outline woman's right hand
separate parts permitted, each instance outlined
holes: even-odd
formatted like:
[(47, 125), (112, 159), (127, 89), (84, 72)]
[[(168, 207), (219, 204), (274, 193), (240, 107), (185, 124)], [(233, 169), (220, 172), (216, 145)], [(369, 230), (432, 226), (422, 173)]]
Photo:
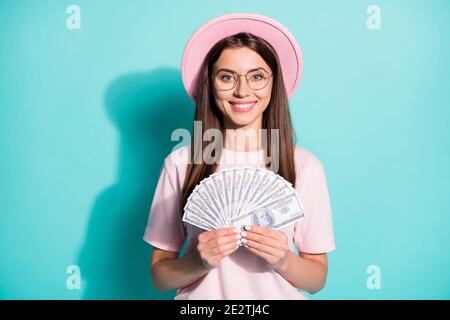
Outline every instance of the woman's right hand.
[(217, 267), (221, 259), (231, 254), (239, 248), (241, 236), (239, 228), (231, 228), (219, 229), (202, 232), (198, 237), (198, 241), (197, 250), (204, 267), (211, 270)]

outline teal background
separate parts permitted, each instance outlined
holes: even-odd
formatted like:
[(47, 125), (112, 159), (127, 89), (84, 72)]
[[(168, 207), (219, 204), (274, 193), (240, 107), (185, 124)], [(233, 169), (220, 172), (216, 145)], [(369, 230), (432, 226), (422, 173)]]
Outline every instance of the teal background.
[[(327, 286), (311, 299), (450, 299), (450, 227), (449, 76), (450, 2), (446, 0), (420, 1), (260, 1), (82, 1), (29, 1), (1, 0), (0, 8), (0, 299), (172, 299), (174, 292), (162, 294), (152, 288), (148, 267), (151, 250), (142, 237), (162, 161), (177, 143), (170, 140), (170, 133), (177, 128), (191, 129), (193, 106), (183, 89), (179, 67), (183, 48), (193, 31), (208, 19), (230, 12), (252, 12), (268, 15), (285, 25), (298, 39), (304, 56), (304, 75), (298, 91), (290, 103), (298, 144), (314, 153), (324, 164), (332, 204), (337, 250), (329, 254), (329, 272)], [(82, 278), (82, 290), (66, 289), (68, 265), (80, 265)], [(370, 30), (366, 27), (367, 7), (373, 3), (381, 8), (381, 30)], [(81, 8), (81, 30), (68, 30), (66, 9), (72, 3)], [(369, 290), (366, 284), (370, 264), (381, 268), (381, 290)]]

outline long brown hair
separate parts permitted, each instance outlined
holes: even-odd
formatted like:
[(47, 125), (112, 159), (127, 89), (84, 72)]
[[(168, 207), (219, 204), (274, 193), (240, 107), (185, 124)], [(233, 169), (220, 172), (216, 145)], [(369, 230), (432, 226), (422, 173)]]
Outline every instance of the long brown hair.
[[(204, 161), (196, 163), (194, 151), (202, 153), (211, 142), (203, 141), (202, 137), (207, 129), (220, 129), (224, 138), (226, 128), (225, 128), (222, 114), (215, 103), (213, 93), (213, 82), (211, 76), (211, 71), (215, 63), (219, 58), (223, 50), (227, 48), (236, 48), (247, 47), (260, 55), (270, 67), (273, 73), (273, 84), (270, 103), (263, 113), (262, 129), (267, 129), (268, 133), (273, 129), (279, 129), (279, 150), (280, 154), (279, 161), (278, 174), (295, 186), (294, 139), (295, 135), (293, 129), (290, 116), (287, 94), (278, 57), (272, 46), (265, 40), (250, 33), (242, 32), (223, 39), (216, 43), (207, 54), (203, 65), (199, 74), (196, 98), (195, 121), (202, 121), (202, 135), (193, 139), (200, 139), (191, 144), (190, 161), (187, 168), (180, 203), (180, 215), (183, 216), (183, 209), (190, 194), (197, 184), (217, 170), (218, 166), (217, 162), (209, 164)], [(271, 158), (271, 133), (268, 134), (264, 154)], [(216, 148), (218, 155), (214, 154), (215, 158), (220, 159), (222, 149)], [(200, 151), (194, 148), (195, 142), (202, 146)], [(271, 167), (270, 161), (265, 163), (267, 168)]]

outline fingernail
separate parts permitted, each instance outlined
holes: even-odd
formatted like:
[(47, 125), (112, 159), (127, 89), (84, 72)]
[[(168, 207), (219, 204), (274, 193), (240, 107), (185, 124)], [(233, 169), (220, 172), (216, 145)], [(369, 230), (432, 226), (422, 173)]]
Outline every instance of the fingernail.
[(243, 238), (240, 240), (240, 241), (245, 244), (246, 242), (247, 244), (247, 239)]
[(243, 246), (246, 248), (248, 248), (248, 246), (246, 245)]
[(236, 237), (236, 239), (241, 239), (242, 236), (239, 234), (237, 234)]
[(240, 232), (240, 228), (235, 227), (234, 230), (235, 233), (239, 233)]
[(251, 226), (248, 225), (244, 227), (246, 231), (247, 230), (251, 230)]
[(243, 231), (239, 234), (243, 237), (246, 237), (247, 236), (247, 232)]
[(243, 245), (242, 244), (241, 241), (237, 240), (239, 241), (236, 241), (236, 245), (239, 246)]

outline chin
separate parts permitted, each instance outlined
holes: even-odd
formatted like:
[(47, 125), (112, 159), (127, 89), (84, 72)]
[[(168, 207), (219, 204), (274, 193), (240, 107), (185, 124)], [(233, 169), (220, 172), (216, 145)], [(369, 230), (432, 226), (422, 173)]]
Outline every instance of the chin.
[(235, 125), (244, 127), (245, 126), (252, 124), (257, 118), (258, 117), (240, 116), (235, 116), (230, 119)]

